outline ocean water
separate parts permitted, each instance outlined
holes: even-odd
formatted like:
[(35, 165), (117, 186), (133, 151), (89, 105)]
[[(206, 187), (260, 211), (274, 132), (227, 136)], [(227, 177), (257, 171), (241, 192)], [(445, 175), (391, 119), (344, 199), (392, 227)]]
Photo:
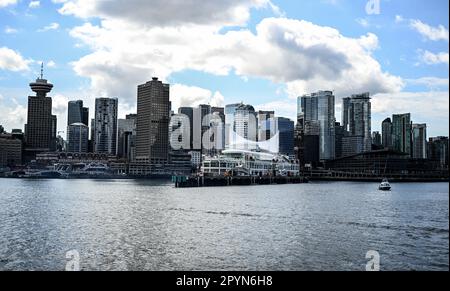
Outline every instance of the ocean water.
[(380, 270), (449, 270), (449, 185), (445, 183), (417, 183), (393, 184), (392, 192), (379, 192), (377, 183), (330, 182), (315, 182), (311, 184), (177, 189), (168, 181), (124, 180), (28, 180), (0, 179), (0, 270), (64, 270), (71, 259), (66, 253), (78, 253), (80, 270), (328, 270), (365, 270), (367, 262), (366, 255), (368, 251), (376, 251), (380, 254)]

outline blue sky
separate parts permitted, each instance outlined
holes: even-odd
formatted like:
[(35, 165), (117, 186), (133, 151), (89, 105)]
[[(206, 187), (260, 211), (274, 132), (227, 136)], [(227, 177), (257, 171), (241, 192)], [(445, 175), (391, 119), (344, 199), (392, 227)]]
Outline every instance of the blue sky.
[[(58, 115), (59, 129), (65, 132), (66, 112), (66, 101), (81, 98), (92, 108), (94, 98), (103, 95), (118, 97), (121, 103), (120, 116), (135, 111), (135, 87), (155, 75), (171, 83), (174, 105), (194, 105), (205, 102), (220, 105), (241, 101), (255, 105), (257, 109), (274, 108), (279, 115), (295, 118), (296, 96), (318, 90), (334, 90), (336, 95), (336, 119), (340, 121), (340, 99), (348, 95), (370, 90), (373, 95), (373, 130), (379, 130), (381, 120), (395, 113), (411, 112), (414, 122), (427, 123), (429, 136), (448, 135), (448, 21), (448, 0), (381, 0), (379, 14), (368, 14), (366, 8), (367, 0), (237, 0), (221, 1), (220, 7), (198, 5), (182, 8), (201, 10), (194, 13), (180, 13), (177, 8), (177, 0), (170, 0), (167, 9), (151, 9), (162, 1), (154, 0), (153, 5), (142, 9), (154, 17), (141, 17), (132, 6), (143, 4), (139, 0), (121, 1), (110, 1), (108, 5), (95, 4), (99, 1), (55, 1), (0, 0), (0, 121), (7, 129), (24, 127), (27, 96), (31, 94), (27, 84), (38, 76), (40, 60), (46, 63), (45, 76), (56, 86), (51, 95), (54, 99), (54, 110)], [(149, 21), (159, 18), (165, 21)]]

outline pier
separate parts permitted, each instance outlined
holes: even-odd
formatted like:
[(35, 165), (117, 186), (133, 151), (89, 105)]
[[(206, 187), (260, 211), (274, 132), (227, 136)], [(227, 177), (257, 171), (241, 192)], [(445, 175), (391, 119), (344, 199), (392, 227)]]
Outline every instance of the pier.
[(240, 186), (262, 185), (281, 184), (295, 184), (308, 183), (308, 179), (304, 177), (300, 176), (291, 177), (285, 176), (265, 176), (261, 177), (257, 176), (240, 176), (232, 177), (216, 176), (218, 177), (210, 176), (173, 176), (172, 181), (175, 185), (176, 188), (210, 187)]

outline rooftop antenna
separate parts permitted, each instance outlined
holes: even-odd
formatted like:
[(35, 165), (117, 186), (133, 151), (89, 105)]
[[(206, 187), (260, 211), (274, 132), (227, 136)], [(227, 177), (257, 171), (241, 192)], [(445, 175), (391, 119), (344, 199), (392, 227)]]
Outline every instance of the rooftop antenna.
[(43, 61), (41, 64), (41, 70), (40, 79), (43, 79)]

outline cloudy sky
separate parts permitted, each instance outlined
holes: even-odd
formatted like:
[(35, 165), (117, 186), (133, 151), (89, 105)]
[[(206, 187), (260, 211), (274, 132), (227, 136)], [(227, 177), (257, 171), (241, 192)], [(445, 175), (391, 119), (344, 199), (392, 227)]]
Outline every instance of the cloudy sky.
[(341, 97), (368, 91), (373, 95), (373, 130), (379, 130), (381, 121), (395, 113), (411, 112), (414, 123), (428, 123), (429, 136), (449, 135), (449, 63), (448, 0), (380, 0), (379, 8), (373, 5), (377, 0), (108, 0), (0, 0), (0, 122), (6, 129), (21, 128), (26, 121), (27, 96), (32, 94), (27, 84), (38, 76), (41, 61), (45, 62), (45, 75), (55, 86), (52, 92), (54, 112), (58, 115), (59, 131), (65, 131), (68, 100), (83, 99), (92, 110), (95, 96), (119, 97), (121, 117), (136, 110), (136, 87), (155, 76), (171, 84), (171, 98), (175, 109), (179, 106), (192, 106), (202, 103), (221, 105), (242, 101), (253, 105), (258, 109), (275, 109), (277, 115), (294, 118), (296, 114), (296, 96), (319, 90), (334, 90), (336, 97), (336, 119), (340, 121)]

